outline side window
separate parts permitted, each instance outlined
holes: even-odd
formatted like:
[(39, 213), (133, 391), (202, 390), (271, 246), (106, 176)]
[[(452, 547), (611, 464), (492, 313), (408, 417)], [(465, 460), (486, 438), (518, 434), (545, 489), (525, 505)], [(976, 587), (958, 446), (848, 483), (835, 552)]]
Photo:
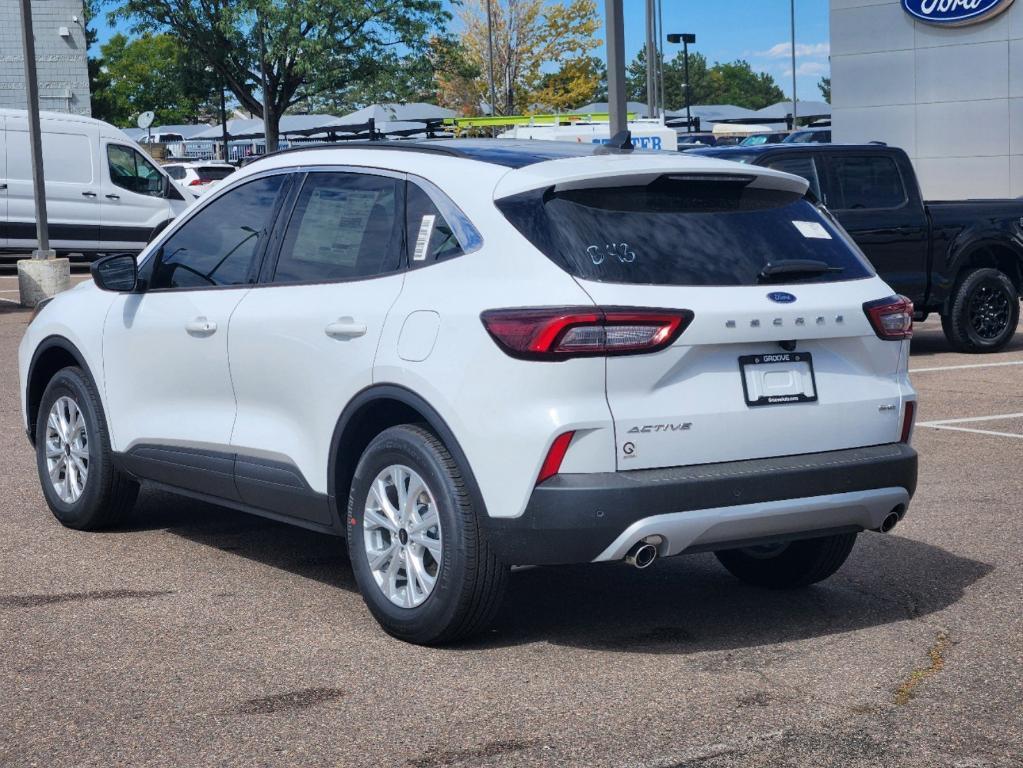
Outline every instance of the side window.
[(902, 206), (907, 200), (906, 191), (897, 165), (892, 157), (881, 155), (871, 155), (857, 156), (835, 155), (832, 160), (837, 188), (837, 200), (832, 201), (832, 207), (842, 210), (863, 209), (893, 209)]
[(779, 171), (799, 176), (809, 181), (809, 187), (818, 200), (826, 202), (822, 195), (819, 176), (814, 158), (810, 156), (795, 156), (778, 158), (768, 162), (766, 167)]
[(298, 197), (285, 234), (273, 279), (274, 283), (320, 282), (369, 277), (390, 273), (400, 269), (401, 233), (399, 224), (402, 182), (388, 177), (350, 173), (309, 173)]
[(406, 212), (406, 238), (409, 260), (413, 268), (427, 265), (442, 260), (462, 255), (464, 251), (453, 230), (427, 193), (410, 181), (407, 185)]
[(210, 203), (186, 222), (165, 241), (159, 250), (143, 267), (142, 276), (149, 289), (188, 288), (239, 285), (250, 282), (254, 273), (260, 244), (265, 239), (272, 224), (278, 196), (285, 177), (278, 175), (255, 180), (233, 189)]
[(166, 166), (165, 170), (170, 177), (176, 180), (181, 180), (185, 178), (186, 172), (182, 166)]
[(110, 143), (107, 148), (109, 171), (111, 180), (115, 185), (136, 193), (158, 197), (163, 196), (163, 177), (154, 165), (133, 148)]

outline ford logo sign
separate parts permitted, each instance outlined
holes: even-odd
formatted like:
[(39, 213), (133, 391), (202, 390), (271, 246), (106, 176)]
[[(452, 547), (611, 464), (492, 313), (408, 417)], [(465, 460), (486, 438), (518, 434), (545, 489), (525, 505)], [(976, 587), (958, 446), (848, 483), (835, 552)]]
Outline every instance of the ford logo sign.
[(787, 304), (792, 303), (796, 301), (796, 296), (786, 292), (772, 292), (767, 295), (768, 299), (776, 303)]
[(1012, 4), (1013, 0), (902, 0), (902, 4), (907, 13), (918, 19), (929, 23), (947, 26), (960, 26), (982, 22), (1003, 12)]

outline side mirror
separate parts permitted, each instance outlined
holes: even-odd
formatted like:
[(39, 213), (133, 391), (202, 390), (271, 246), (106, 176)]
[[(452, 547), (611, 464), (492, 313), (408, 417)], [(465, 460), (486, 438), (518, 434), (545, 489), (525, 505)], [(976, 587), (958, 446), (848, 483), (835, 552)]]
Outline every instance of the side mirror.
[(96, 285), (103, 290), (122, 293), (135, 291), (138, 281), (138, 270), (136, 257), (132, 254), (113, 254), (104, 257), (92, 263), (90, 267), (91, 274)]

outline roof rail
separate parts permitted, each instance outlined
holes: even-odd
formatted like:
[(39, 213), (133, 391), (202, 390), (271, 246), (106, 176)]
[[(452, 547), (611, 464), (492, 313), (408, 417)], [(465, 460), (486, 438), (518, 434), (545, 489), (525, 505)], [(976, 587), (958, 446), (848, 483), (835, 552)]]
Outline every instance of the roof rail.
[(452, 147), (433, 144), (428, 140), (390, 141), (386, 140), (361, 138), (357, 140), (340, 140), (335, 142), (312, 144), (292, 147), (265, 154), (247, 164), (252, 165), (269, 158), (283, 155), (325, 150), (346, 149), (392, 150), (424, 153), (441, 154), (448, 156), (459, 157), (458, 151)]

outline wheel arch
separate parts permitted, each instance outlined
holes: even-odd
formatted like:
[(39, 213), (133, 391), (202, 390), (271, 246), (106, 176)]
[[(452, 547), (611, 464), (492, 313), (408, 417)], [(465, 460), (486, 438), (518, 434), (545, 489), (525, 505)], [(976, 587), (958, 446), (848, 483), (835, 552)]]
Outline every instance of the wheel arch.
[(943, 311), (946, 312), (950, 310), (963, 275), (969, 270), (981, 268), (995, 268), (1007, 275), (1016, 288), (1018, 293), (1023, 293), (1023, 249), (1013, 242), (994, 238), (985, 238), (971, 241), (958, 247), (953, 260), (954, 265), (952, 289), (945, 300)]
[(369, 442), (384, 429), (406, 423), (423, 423), (435, 434), (459, 465), (478, 516), (486, 517), (486, 507), (470, 464), (455, 435), (441, 415), (424, 398), (404, 387), (392, 384), (377, 384), (362, 390), (348, 404), (338, 420), (333, 433), (328, 468), (328, 493), (337, 516), (336, 522), (344, 531), (348, 497), (357, 464)]
[(74, 343), (62, 336), (54, 335), (41, 340), (33, 354), (29, 368), (26, 387), (26, 411), (29, 441), (35, 446), (35, 426), (38, 416), (38, 409), (47, 385), (56, 373), (66, 367), (78, 366), (83, 369), (93, 382), (97, 382), (84, 356)]

